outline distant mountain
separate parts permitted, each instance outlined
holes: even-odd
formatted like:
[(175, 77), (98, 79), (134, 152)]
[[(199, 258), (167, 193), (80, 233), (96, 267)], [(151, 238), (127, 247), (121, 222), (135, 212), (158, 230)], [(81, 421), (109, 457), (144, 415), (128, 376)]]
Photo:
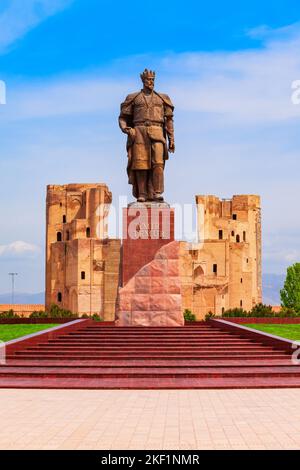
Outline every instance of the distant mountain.
[(263, 288), (263, 303), (270, 305), (281, 305), (280, 295), (280, 291), (283, 287), (286, 275), (284, 274), (263, 274), (262, 278)]
[[(43, 292), (39, 293), (30, 294), (26, 293), (15, 293), (14, 298), (14, 303), (17, 304), (44, 304), (45, 302), (45, 294), (46, 293)], [(11, 293), (7, 293), (5, 294), (0, 294), (0, 304), (10, 304), (12, 299), (11, 297)]]
[[(265, 304), (276, 305), (280, 305), (280, 289), (282, 289), (285, 279), (285, 274), (263, 274), (263, 301)], [(26, 293), (15, 293), (15, 304), (44, 304), (45, 300), (45, 295), (44, 291), (39, 293), (30, 294)], [(6, 294), (0, 294), (0, 304), (11, 304), (11, 292)]]

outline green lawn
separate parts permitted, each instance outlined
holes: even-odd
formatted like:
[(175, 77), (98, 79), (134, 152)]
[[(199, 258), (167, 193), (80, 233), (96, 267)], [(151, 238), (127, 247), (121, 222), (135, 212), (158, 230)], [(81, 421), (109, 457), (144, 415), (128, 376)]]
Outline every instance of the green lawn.
[(0, 324), (0, 340), (5, 342), (14, 339), (27, 335), (35, 333), (58, 325), (54, 324)]
[(300, 324), (247, 324), (243, 325), (245, 326), (265, 332), (271, 334), (286, 338), (292, 340), (300, 340)]

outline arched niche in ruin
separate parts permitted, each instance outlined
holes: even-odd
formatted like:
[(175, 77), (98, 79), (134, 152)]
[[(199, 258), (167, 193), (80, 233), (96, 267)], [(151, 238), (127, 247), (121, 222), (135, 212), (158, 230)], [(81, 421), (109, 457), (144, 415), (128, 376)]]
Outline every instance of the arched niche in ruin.
[(198, 265), (194, 270), (193, 275), (194, 282), (196, 283), (200, 282), (204, 275), (204, 271), (202, 266)]

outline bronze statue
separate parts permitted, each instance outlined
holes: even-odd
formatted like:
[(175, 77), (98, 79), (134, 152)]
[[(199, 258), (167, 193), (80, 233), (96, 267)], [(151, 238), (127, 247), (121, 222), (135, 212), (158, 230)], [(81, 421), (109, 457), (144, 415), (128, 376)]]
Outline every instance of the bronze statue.
[(129, 184), (133, 184), (133, 195), (140, 202), (152, 201), (159, 202), (163, 202), (164, 182), (164, 170), (165, 162), (168, 158), (168, 152), (174, 153), (175, 149), (174, 138), (173, 113), (174, 107), (168, 95), (154, 91), (155, 72), (145, 69), (141, 76), (143, 83), (143, 89), (139, 92), (133, 93), (127, 96), (125, 101), (121, 105), (121, 112), (119, 118), (119, 124), (122, 131), (128, 135), (127, 141), (128, 163), (127, 169), (129, 180)]

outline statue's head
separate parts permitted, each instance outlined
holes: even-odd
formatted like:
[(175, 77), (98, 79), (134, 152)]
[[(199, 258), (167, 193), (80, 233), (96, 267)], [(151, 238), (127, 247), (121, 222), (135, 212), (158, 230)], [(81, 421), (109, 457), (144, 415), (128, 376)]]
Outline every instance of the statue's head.
[(155, 72), (147, 69), (145, 69), (143, 73), (140, 76), (142, 80), (144, 87), (152, 91), (154, 88), (155, 76)]

